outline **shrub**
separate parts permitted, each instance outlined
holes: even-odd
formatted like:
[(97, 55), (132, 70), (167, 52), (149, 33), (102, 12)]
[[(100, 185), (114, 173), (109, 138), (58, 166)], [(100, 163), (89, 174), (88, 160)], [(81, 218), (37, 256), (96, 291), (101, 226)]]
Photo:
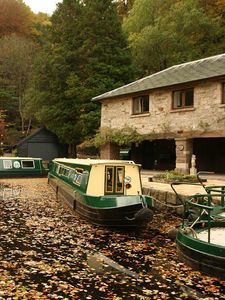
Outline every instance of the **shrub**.
[(182, 174), (182, 173), (173, 170), (171, 171), (166, 171), (163, 173), (154, 175), (153, 178), (153, 180), (158, 181), (156, 180), (161, 181), (168, 183), (177, 182), (198, 182), (197, 176), (193, 175)]

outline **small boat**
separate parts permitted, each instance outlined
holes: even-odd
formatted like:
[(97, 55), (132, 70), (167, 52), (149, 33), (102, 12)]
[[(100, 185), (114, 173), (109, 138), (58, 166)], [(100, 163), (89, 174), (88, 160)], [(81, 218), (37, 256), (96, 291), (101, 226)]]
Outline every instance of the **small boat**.
[(56, 192), (57, 197), (61, 199), (68, 204), (71, 209), (74, 210), (86, 219), (97, 225), (117, 227), (138, 227), (151, 221), (153, 217), (153, 213), (152, 209), (154, 205), (153, 200), (150, 196), (142, 195), (142, 189), (140, 173), (140, 165), (135, 164), (133, 161), (115, 160), (72, 159), (62, 159), (58, 158), (53, 160), (50, 165), (50, 169), (48, 177), (49, 184), (53, 187)]
[[(197, 194), (190, 196), (183, 200), (179, 196), (176, 192), (178, 199), (184, 204), (183, 219), (182, 225), (177, 229), (176, 241), (179, 258), (194, 268), (203, 272), (209, 275), (218, 277), (225, 281), (225, 186), (203, 186), (206, 192), (202, 194)], [(172, 187), (174, 191), (174, 185), (183, 183), (173, 183)]]
[(41, 158), (21, 157), (0, 157), (0, 178), (5, 177), (27, 177), (25, 176), (31, 177), (35, 176), (39, 177), (42, 176), (46, 176), (48, 172), (48, 169), (44, 167), (43, 163)]

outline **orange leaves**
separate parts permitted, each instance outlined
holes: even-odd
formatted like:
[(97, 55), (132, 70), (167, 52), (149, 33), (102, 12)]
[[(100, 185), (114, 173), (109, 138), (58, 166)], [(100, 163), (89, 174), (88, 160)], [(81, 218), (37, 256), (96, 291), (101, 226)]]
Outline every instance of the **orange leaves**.
[[(156, 214), (154, 221), (149, 227), (139, 232), (121, 232), (93, 226), (83, 220), (76, 214), (72, 215), (66, 208), (62, 206), (46, 183), (46, 179), (13, 179), (4, 181), (12, 184), (11, 188), (21, 186), (20, 198), (0, 200), (0, 298), (40, 300), (57, 299), (67, 300), (74, 299), (97, 300), (168, 299), (199, 299), (220, 300), (224, 295), (225, 283), (213, 277), (206, 276), (200, 272), (195, 271), (185, 264), (179, 261), (176, 252), (176, 245), (167, 238), (167, 229), (177, 223), (177, 218), (167, 212), (166, 216)], [(135, 274), (139, 276), (131, 276)]]
[(12, 34), (12, 33), (16, 33), (20, 35), (26, 35), (30, 33), (30, 30), (32, 18), (32, 13), (30, 9), (26, 6), (25, 6), (23, 2), (15, 0), (10, 0), (6, 1), (4, 0), (0, 0), (0, 37)]

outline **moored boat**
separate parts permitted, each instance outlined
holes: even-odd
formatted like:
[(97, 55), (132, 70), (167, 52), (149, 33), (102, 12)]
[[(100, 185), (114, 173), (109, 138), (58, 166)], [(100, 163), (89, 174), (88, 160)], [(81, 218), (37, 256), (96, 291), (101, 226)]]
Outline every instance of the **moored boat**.
[(44, 167), (43, 163), (41, 158), (21, 157), (0, 157), (0, 178), (5, 177), (22, 177), (29, 176), (27, 177), (38, 176), (46, 176), (48, 171), (48, 169)]
[(110, 160), (74, 159), (54, 159), (51, 163), (48, 179), (50, 184), (56, 192), (58, 198), (63, 200), (74, 210), (78, 212), (81, 216), (95, 224), (116, 227), (138, 227), (151, 221), (153, 217), (153, 213), (152, 209), (154, 205), (153, 200), (150, 196), (142, 195), (142, 189), (140, 173), (140, 165), (135, 164), (133, 161)]
[(225, 278), (225, 211), (224, 194), (225, 186), (206, 187), (205, 186), (206, 194), (197, 194), (187, 197), (183, 202), (184, 208), (183, 217), (183, 221), (177, 232), (176, 239), (177, 248), (180, 259), (194, 268), (199, 270), (212, 276), (216, 276), (224, 280)]

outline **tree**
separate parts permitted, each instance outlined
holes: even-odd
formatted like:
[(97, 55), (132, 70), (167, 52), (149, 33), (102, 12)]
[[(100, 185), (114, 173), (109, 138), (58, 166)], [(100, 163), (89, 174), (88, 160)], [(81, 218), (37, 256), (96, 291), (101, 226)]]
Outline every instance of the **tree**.
[(115, 2), (117, 6), (117, 10), (119, 15), (122, 19), (126, 16), (127, 16), (129, 12), (132, 8), (134, 1), (135, 0), (119, 0), (115, 1)]
[[(6, 127), (7, 134), (5, 136), (10, 144), (14, 142), (19, 138), (20, 134), (17, 129), (21, 129), (21, 132), (24, 132), (25, 126), (25, 122), (28, 121), (28, 128), (31, 126), (32, 115), (27, 115), (31, 110), (28, 99), (24, 97), (27, 86), (30, 80), (34, 57), (39, 49), (45, 42), (45, 38), (44, 37), (46, 30), (50, 25), (49, 17), (45, 14), (39, 14), (35, 15), (28, 6), (26, 6), (22, 0), (0, 0), (0, 108), (6, 110), (6, 120), (11, 125)], [(24, 109), (26, 104), (30, 109)]]
[(0, 39), (0, 81), (1, 85), (0, 94), (1, 107), (9, 112), (7, 112), (8, 121), (17, 121), (20, 117), (21, 123), (21, 130), (24, 131), (24, 119), (22, 107), (23, 105), (22, 101), (23, 99), (23, 95), (27, 86), (32, 70), (33, 60), (36, 52), (36, 48), (33, 42), (24, 37), (20, 37), (15, 35), (11, 35)]
[(126, 83), (133, 79), (133, 70), (131, 64), (131, 58), (116, 10), (116, 5), (110, 0), (83, 1), (65, 0), (57, 6), (58, 8), (52, 16), (52, 25), (50, 31), (48, 43), (39, 58), (36, 64), (36, 69), (33, 80), (32, 89), (36, 105), (38, 109), (36, 115), (41, 122), (58, 135), (61, 140), (70, 144), (78, 144), (86, 137), (95, 133), (96, 129), (99, 127), (100, 115), (99, 106), (95, 103), (91, 102), (91, 98), (99, 94), (117, 87)]
[(24, 4), (22, 0), (0, 0), (0, 37), (8, 35), (15, 33), (19, 35), (24, 35), (26, 36), (30, 34), (32, 25), (33, 14), (29, 7)]
[(175, 64), (205, 57), (223, 52), (225, 46), (224, 42), (225, 32), (221, 17), (209, 16), (200, 5), (198, 1), (194, 0), (173, 1), (169, 0), (164, 1), (158, 0), (136, 0), (130, 14), (124, 21), (124, 28), (129, 35), (129, 39), (135, 61), (142, 71), (142, 75), (156, 72)]
[(0, 110), (0, 155), (4, 154), (2, 152), (2, 147), (4, 142), (5, 130), (5, 124), (6, 126), (5, 117), (5, 112), (4, 110)]
[(225, 0), (199, 0), (200, 5), (201, 5), (207, 14), (207, 15), (217, 17), (221, 17), (221, 21), (225, 22), (224, 18), (225, 16)]
[(47, 41), (46, 40), (46, 35), (47, 37), (49, 27), (51, 27), (51, 23), (49, 15), (45, 13), (37, 13), (39, 14), (34, 14), (33, 20), (33, 24), (31, 32), (31, 38), (41, 47), (43, 47)]

